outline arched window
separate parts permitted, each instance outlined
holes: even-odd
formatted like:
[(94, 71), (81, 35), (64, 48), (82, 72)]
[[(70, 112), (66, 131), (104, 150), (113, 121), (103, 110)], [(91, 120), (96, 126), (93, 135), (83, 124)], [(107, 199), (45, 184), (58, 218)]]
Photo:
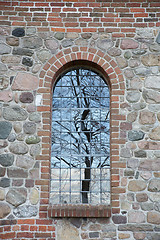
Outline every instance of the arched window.
[(53, 91), (52, 112), (52, 136), (51, 159), (51, 203), (56, 204), (103, 204), (110, 204), (110, 98), (109, 87), (101, 74), (84, 67), (75, 67), (61, 74), (55, 83)]

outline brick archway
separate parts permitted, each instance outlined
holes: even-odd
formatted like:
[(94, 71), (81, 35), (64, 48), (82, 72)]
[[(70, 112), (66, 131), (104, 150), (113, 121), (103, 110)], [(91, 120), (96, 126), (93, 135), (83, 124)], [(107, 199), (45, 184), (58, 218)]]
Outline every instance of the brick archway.
[(47, 213), (43, 210), (48, 207), (49, 201), (49, 192), (45, 189), (49, 190), (50, 176), (50, 155), (51, 129), (51, 108), (52, 86), (56, 75), (61, 68), (65, 65), (73, 61), (80, 60), (94, 63), (105, 72), (108, 77), (111, 91), (111, 185), (111, 189), (112, 213), (120, 213), (119, 198), (120, 193), (125, 193), (125, 188), (120, 186), (119, 180), (120, 170), (126, 167), (126, 163), (119, 162), (120, 150), (120, 144), (125, 144), (125, 140), (120, 138), (120, 121), (125, 122), (126, 120), (126, 116), (120, 114), (120, 96), (124, 96), (125, 92), (125, 88), (124, 79), (122, 73), (120, 69), (112, 58), (106, 54), (100, 51), (93, 48), (81, 47), (72, 47), (59, 52), (48, 61), (44, 66), (40, 74), (39, 79), (39, 88), (37, 94), (41, 95), (42, 99), (41, 105), (37, 106), (37, 110), (42, 113), (42, 128), (38, 131), (39, 136), (42, 136), (42, 155), (36, 158), (41, 161), (41, 178), (42, 182), (41, 191), (41, 201), (40, 216), (45, 216)]

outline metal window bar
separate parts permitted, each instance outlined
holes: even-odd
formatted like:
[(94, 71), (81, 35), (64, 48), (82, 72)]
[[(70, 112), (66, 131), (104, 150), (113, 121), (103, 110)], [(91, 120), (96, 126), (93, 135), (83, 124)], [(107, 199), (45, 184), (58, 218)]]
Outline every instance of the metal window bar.
[(81, 68), (75, 68), (62, 75), (57, 81), (53, 91), (52, 120), (52, 141), (51, 164), (51, 201), (53, 204), (62, 203), (72, 204), (87, 203), (95, 205), (96, 204), (109, 204), (110, 200), (110, 97), (108, 85), (100, 75), (89, 69)]

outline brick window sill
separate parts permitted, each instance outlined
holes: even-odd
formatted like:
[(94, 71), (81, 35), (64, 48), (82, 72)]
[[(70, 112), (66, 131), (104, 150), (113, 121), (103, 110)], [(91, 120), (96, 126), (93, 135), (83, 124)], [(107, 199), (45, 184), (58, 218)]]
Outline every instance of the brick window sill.
[(53, 218), (78, 217), (101, 218), (106, 218), (111, 217), (111, 207), (108, 205), (96, 205), (96, 206), (88, 204), (79, 205), (65, 204), (58, 204), (56, 205), (50, 205), (48, 209), (48, 216), (51, 218)]

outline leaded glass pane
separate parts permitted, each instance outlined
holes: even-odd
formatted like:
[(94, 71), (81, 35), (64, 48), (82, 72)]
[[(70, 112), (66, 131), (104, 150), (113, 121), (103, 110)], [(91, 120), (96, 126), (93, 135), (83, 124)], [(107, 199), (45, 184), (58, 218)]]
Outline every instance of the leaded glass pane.
[(54, 204), (60, 203), (75, 204), (83, 203), (96, 204), (110, 204), (110, 119), (110, 95), (108, 86), (102, 77), (93, 71), (85, 68), (75, 68), (62, 75), (57, 81), (53, 91), (52, 110), (52, 137), (51, 160), (51, 202)]

